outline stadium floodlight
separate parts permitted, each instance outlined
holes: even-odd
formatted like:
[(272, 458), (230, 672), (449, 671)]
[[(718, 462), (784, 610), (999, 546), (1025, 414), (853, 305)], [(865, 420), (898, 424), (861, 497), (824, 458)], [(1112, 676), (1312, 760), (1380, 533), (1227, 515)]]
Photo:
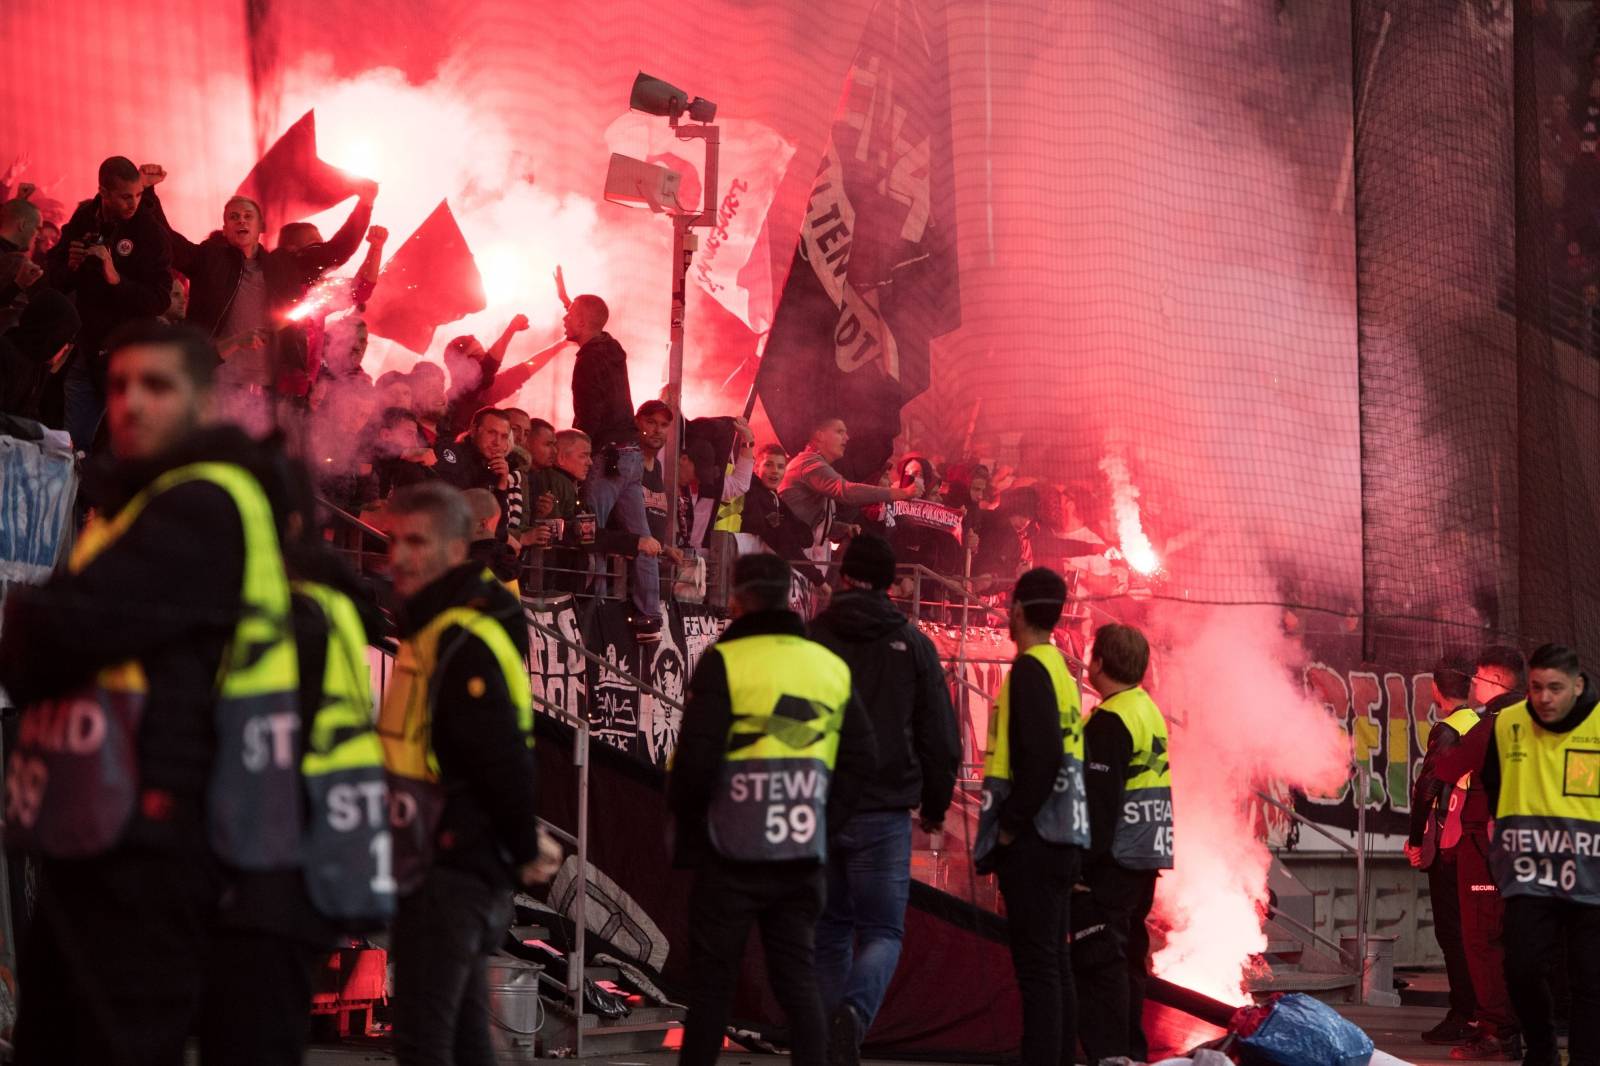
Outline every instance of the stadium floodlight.
[[(606, 200), (631, 206), (649, 206), (653, 211), (669, 213), (673, 224), (672, 276), (668, 363), (668, 391), (681, 403), (688, 269), (700, 242), (693, 229), (714, 225), (718, 208), (718, 162), (720, 130), (713, 124), (718, 105), (640, 71), (633, 85), (629, 102), (630, 109), (667, 118), (676, 141), (702, 141), (706, 157), (701, 174), (702, 203), (685, 205), (678, 202), (679, 174), (664, 167), (613, 154), (607, 177)], [(666, 463), (667, 499), (676, 499), (678, 492), (678, 463)], [(681, 451), (682, 418), (680, 411), (670, 435), (667, 454)], [(667, 509), (666, 543), (676, 543), (677, 508)], [(679, 124), (685, 116), (695, 124)]]
[(640, 72), (637, 77), (631, 93), (630, 108), (649, 114), (668, 117), (675, 123), (681, 115), (687, 112), (690, 119), (697, 122), (708, 123), (714, 120), (718, 108), (715, 103), (700, 97), (689, 98), (688, 93), (664, 81)]
[(605, 199), (610, 202), (630, 207), (648, 207), (652, 212), (660, 213), (679, 210), (678, 195), (682, 175), (670, 168), (613, 153), (610, 160), (605, 185)]

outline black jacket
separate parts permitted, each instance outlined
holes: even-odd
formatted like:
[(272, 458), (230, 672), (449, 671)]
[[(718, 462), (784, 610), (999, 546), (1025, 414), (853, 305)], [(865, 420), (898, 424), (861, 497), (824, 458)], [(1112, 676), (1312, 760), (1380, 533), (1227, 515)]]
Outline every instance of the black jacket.
[[(65, 693), (89, 681), (100, 668), (134, 658), (140, 662), (148, 680), (148, 698), (139, 738), (142, 797), (127, 838), (129, 845), (192, 854), (205, 851), (204, 800), (215, 751), (214, 723), (216, 679), (223, 653), (240, 615), (243, 574), (243, 526), (227, 491), (209, 482), (190, 482), (156, 496), (117, 541), (78, 574), (59, 574), (42, 587), (14, 586), (7, 597), (0, 639), (0, 684), (19, 707)], [(84, 489), (99, 510), (112, 514), (162, 472), (202, 459), (238, 463), (255, 472), (265, 485), (273, 479), (272, 458), (234, 426), (199, 432), (175, 451), (153, 462), (94, 467)]]
[(495, 492), (498, 499), (502, 494), (498, 487), (499, 477), (489, 469), (488, 462), (469, 436), (459, 440), (449, 439), (442, 434), (435, 448), (438, 460), (432, 471), (441, 479), (463, 490), (482, 488)]
[[(779, 494), (758, 481), (754, 481), (744, 499), (741, 532), (757, 535), (772, 552), (793, 565), (806, 558), (805, 553), (812, 545), (813, 537), (811, 528), (798, 518), (781, 499)], [(822, 574), (811, 566), (796, 566), (804, 576), (815, 584), (821, 584)]]
[[(724, 662), (720, 655), (704, 654), (690, 681), (681, 729), (668, 782), (668, 802), (674, 818), (674, 864), (681, 868), (697, 867), (717, 858), (706, 831), (706, 819), (718, 782), (733, 717)], [(845, 715), (837, 758), (828, 793), (826, 818), (830, 831), (837, 831), (848, 820), (877, 764), (872, 722), (854, 693)], [(789, 610), (745, 614), (728, 625), (719, 642), (766, 634), (806, 635), (803, 621)]]
[(579, 348), (573, 370), (572, 381), (574, 414), (573, 425), (591, 438), (596, 462), (602, 461), (602, 452), (609, 445), (637, 443), (637, 435), (625, 351), (608, 333), (602, 332)]
[(920, 809), (924, 820), (941, 822), (951, 801), (961, 753), (957, 724), (944, 672), (933, 643), (892, 604), (885, 592), (851, 589), (836, 594), (829, 608), (813, 621), (810, 636), (849, 663), (855, 691), (871, 717), (878, 753), (878, 771), (864, 787), (856, 809), (863, 811)]
[(1062, 741), (1059, 712), (1053, 686), (1046, 668), (1034, 658), (1019, 654), (1013, 663), (1010, 674), (1010, 712), (1009, 735), (1012, 789), (1000, 809), (999, 828), (1014, 834), (1034, 833), (1033, 820), (1052, 793), (1062, 762)]
[[(137, 218), (146, 215), (156, 220), (169, 239), (172, 265), (190, 279), (190, 293), (186, 321), (215, 336), (235, 295), (243, 265), (243, 254), (227, 241), (221, 231), (215, 231), (198, 244), (171, 229), (154, 189), (146, 190)], [(290, 309), (323, 274), (347, 262), (356, 252), (371, 220), (372, 206), (361, 201), (332, 239), (292, 252), (280, 248), (269, 252), (260, 247), (269, 308), (276, 327), (278, 317)]]
[(1122, 720), (1115, 714), (1096, 714), (1090, 716), (1084, 730), (1085, 754), (1085, 785), (1091, 837), (1088, 854), (1108, 862), (1117, 827), (1121, 820), (1121, 810), (1129, 766), (1134, 754), (1132, 737)]
[[(130, 220), (110, 225), (103, 221), (99, 196), (82, 202), (62, 230), (59, 243), (49, 252), (47, 274), (51, 287), (74, 296), (82, 325), (77, 338), (77, 351), (88, 358), (96, 376), (104, 372), (101, 350), (110, 332), (127, 321), (161, 315), (169, 307), (171, 294), (171, 260), (165, 227), (159, 216), (141, 205)], [(74, 270), (68, 268), (69, 245), (92, 233), (101, 235), (121, 280), (116, 286), (106, 283), (100, 260), (87, 258)], [(146, 202), (154, 196), (146, 190)]]
[[(524, 743), (500, 665), (487, 645), (458, 626), (449, 626), (439, 635), (439, 661), (432, 683), (432, 741), (446, 795), (437, 838), (436, 863), (475, 875), (493, 888), (514, 884), (516, 868), (538, 857), (536, 765), (533, 752)], [(500, 620), (524, 659), (528, 653), (527, 629), (519, 602), (479, 564), (469, 563), (451, 570), (407, 601), (398, 620), (400, 637), (408, 638), (449, 607), (471, 606)]]

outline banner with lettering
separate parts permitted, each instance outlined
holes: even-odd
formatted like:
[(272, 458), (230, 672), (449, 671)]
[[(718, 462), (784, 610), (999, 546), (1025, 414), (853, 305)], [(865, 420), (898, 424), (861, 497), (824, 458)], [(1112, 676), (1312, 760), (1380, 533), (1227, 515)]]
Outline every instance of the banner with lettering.
[(931, 341), (960, 325), (945, 6), (942, 0), (876, 0), (846, 81), (801, 225), (797, 247), (758, 372), (757, 385), (766, 413), (791, 454), (804, 446), (818, 417), (842, 417), (850, 427), (851, 446), (837, 468), (852, 480), (875, 482), (899, 432), (901, 407), (929, 386)]
[[(663, 769), (677, 742), (681, 725), (681, 706), (692, 671), (727, 623), (707, 610), (684, 604), (664, 605), (667, 615), (661, 642), (641, 646), (635, 639), (626, 604), (607, 601), (582, 620), (584, 646), (616, 669), (587, 663), (587, 714), (593, 739)], [(661, 695), (640, 688), (633, 679), (641, 680)]]

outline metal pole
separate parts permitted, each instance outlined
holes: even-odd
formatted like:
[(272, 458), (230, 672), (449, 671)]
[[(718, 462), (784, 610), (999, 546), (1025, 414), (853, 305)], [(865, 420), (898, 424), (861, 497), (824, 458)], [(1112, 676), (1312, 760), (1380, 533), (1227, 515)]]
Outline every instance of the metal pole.
[(573, 958), (569, 961), (569, 984), (573, 999), (574, 1021), (574, 1057), (581, 1058), (583, 1054), (584, 987), (585, 983), (587, 874), (588, 859), (589, 725), (586, 720), (581, 722), (574, 739), (574, 763), (578, 773), (577, 852), (576, 898), (573, 909), (575, 929)]
[(1357, 769), (1356, 889), (1356, 918), (1357, 964), (1358, 968), (1357, 1003), (1364, 1005), (1366, 1001), (1366, 982), (1368, 973), (1367, 950), (1368, 931), (1366, 854), (1367, 850), (1367, 818), (1366, 801), (1368, 786), (1369, 767), (1364, 762)]
[(687, 273), (694, 254), (698, 249), (698, 237), (689, 231), (692, 227), (713, 224), (718, 212), (719, 130), (713, 126), (695, 126), (679, 127), (675, 116), (672, 120), (674, 132), (679, 140), (703, 139), (705, 146), (703, 201), (700, 212), (692, 215), (680, 211), (673, 214), (673, 267), (668, 374), (668, 391), (676, 408), (673, 429), (669, 438), (664, 481), (668, 496), (666, 547), (677, 543), (678, 509), (678, 455), (682, 451), (685, 422), (682, 410), (682, 393), (686, 307)]

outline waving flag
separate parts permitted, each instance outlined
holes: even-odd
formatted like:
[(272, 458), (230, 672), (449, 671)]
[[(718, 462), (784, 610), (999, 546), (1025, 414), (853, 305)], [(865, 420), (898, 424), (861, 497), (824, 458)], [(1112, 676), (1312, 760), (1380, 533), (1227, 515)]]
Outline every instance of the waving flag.
[(366, 180), (327, 164), (318, 157), (314, 111), (307, 111), (260, 159), (238, 188), (238, 194), (252, 198), (261, 204), (265, 216), (264, 223), (272, 233), (286, 223), (299, 221), (326, 210), (359, 193)]
[(867, 22), (839, 104), (828, 145), (812, 187), (792, 267), (779, 304), (757, 380), (758, 393), (780, 439), (791, 451), (803, 446), (817, 417), (834, 414), (847, 420), (852, 440), (840, 471), (857, 480), (876, 480), (900, 428), (900, 408), (929, 386), (931, 340), (960, 325), (944, 3), (925, 0), (878, 0)]
[(370, 333), (393, 340), (418, 354), (426, 352), (438, 327), (484, 309), (486, 302), (481, 276), (471, 252), (446, 201), (442, 201), (385, 265), (372, 299), (368, 303), (367, 317)]

